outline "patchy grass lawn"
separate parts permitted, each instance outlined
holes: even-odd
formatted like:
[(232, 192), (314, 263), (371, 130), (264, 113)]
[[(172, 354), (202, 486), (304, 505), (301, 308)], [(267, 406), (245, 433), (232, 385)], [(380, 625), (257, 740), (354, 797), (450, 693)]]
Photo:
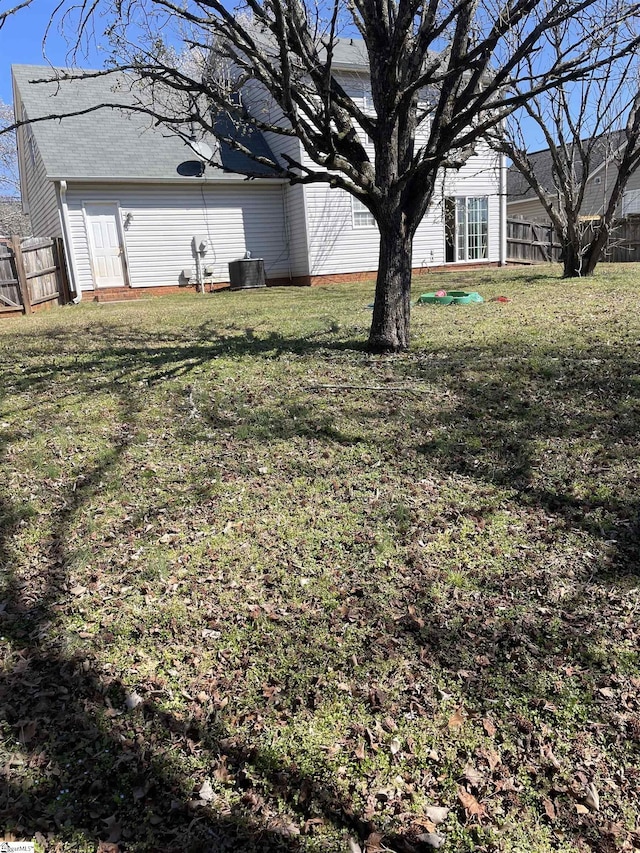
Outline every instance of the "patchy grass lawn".
[(640, 848), (640, 666), (639, 662), (640, 422), (640, 266), (602, 267), (591, 282), (561, 282), (551, 268), (470, 273), (419, 279), (414, 294), (437, 286), (478, 289), (487, 299), (504, 294), (509, 303), (414, 309), (412, 353), (392, 358), (365, 354), (372, 284), (172, 298), (124, 305), (84, 304), (0, 325), (2, 380), (0, 499), (3, 795), (0, 820), (7, 837), (34, 839), (50, 851), (425, 851), (442, 842), (446, 851), (612, 851)]

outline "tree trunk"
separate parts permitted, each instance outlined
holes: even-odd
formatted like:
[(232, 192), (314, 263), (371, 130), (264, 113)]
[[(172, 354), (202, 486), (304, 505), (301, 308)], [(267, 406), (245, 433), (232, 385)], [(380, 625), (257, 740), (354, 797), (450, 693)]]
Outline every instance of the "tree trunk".
[(608, 224), (602, 223), (587, 248), (584, 258), (584, 267), (583, 276), (589, 276), (593, 274), (607, 244), (610, 232), (610, 228)]
[(409, 349), (410, 297), (412, 270), (412, 251), (413, 235), (408, 229), (403, 215), (385, 224), (380, 226), (380, 249), (373, 315), (368, 344), (368, 350), (373, 353), (396, 352)]
[(563, 278), (574, 278), (583, 276), (583, 259), (581, 249), (581, 243), (579, 238), (576, 240), (567, 239), (564, 244), (562, 256), (563, 264)]

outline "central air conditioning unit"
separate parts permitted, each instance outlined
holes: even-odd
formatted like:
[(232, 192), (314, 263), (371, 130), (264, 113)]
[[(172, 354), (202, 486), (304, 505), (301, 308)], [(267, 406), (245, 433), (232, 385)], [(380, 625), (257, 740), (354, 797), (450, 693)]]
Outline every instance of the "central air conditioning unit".
[(266, 282), (264, 264), (263, 259), (254, 259), (247, 257), (229, 263), (230, 290), (236, 290), (249, 289), (266, 287)]

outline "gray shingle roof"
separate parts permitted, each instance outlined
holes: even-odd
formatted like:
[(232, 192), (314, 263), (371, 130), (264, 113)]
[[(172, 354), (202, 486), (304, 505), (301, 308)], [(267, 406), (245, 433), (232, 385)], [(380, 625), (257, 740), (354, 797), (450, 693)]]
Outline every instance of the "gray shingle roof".
[[(178, 171), (179, 165), (196, 160), (195, 155), (182, 139), (165, 128), (155, 126), (151, 117), (115, 107), (103, 108), (83, 115), (32, 123), (31, 127), (49, 179), (104, 179), (185, 180), (180, 174), (189, 174), (189, 169)], [(35, 83), (30, 81), (45, 79), (49, 81), (57, 71), (45, 66), (13, 65), (12, 72), (29, 120), (91, 108), (103, 103), (132, 107), (136, 102), (136, 95), (132, 88), (132, 77), (121, 72), (92, 78)], [(222, 144), (219, 151), (225, 170), (208, 166), (205, 172), (206, 180), (227, 180), (237, 178), (237, 172), (245, 168), (268, 176), (269, 170), (257, 165), (244, 155)], [(242, 140), (256, 154), (273, 157), (261, 133), (255, 130), (247, 133)], [(215, 140), (205, 138), (211, 147), (215, 146)]]
[[(595, 139), (591, 156), (591, 165), (590, 172), (594, 171), (624, 143), (624, 131), (616, 131)], [(553, 193), (555, 184), (552, 161), (549, 149), (544, 149), (539, 151), (530, 153), (528, 156), (538, 180), (547, 191)], [(537, 199), (537, 196), (520, 172), (513, 165), (508, 168), (507, 181), (507, 193), (509, 202), (530, 199)], [(576, 177), (580, 181), (582, 172), (582, 165), (576, 157)]]
[(368, 70), (369, 66), (368, 52), (365, 44), (362, 39), (352, 38), (341, 38), (336, 40), (333, 50), (333, 64), (338, 67)]
[[(369, 72), (368, 50), (363, 39), (357, 38), (335, 38), (333, 46), (332, 59), (333, 68)], [(259, 46), (273, 58), (277, 58), (279, 54), (279, 49), (273, 35), (263, 27), (259, 26), (252, 29), (252, 36)], [(322, 62), (326, 62), (326, 51), (322, 37), (317, 37), (316, 41), (319, 57)]]
[[(350, 70), (368, 73), (370, 67), (368, 50), (363, 39), (356, 38), (339, 38), (335, 40), (333, 51), (333, 67), (340, 69)], [(439, 55), (437, 52), (429, 51), (426, 57), (430, 60)]]

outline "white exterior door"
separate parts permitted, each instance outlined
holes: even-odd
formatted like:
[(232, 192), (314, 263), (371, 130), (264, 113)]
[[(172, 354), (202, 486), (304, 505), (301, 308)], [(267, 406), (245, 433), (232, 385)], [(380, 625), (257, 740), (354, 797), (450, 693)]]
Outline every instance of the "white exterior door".
[(124, 248), (122, 244), (118, 203), (96, 203), (85, 203), (87, 227), (95, 287), (122, 287), (126, 285), (124, 262)]

